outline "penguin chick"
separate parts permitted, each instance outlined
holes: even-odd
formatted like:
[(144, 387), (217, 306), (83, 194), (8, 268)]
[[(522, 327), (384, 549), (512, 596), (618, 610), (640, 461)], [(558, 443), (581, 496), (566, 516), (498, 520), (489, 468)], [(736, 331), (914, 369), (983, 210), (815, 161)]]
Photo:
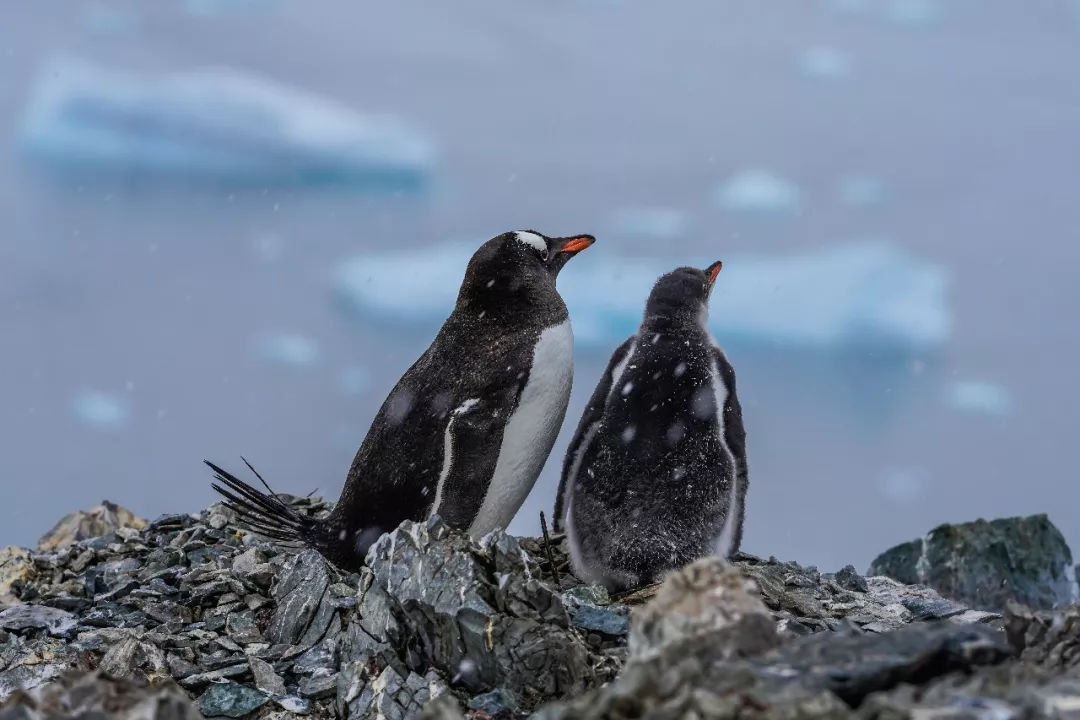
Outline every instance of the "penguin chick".
[(665, 572), (710, 554), (728, 557), (739, 549), (748, 481), (743, 423), (732, 367), (705, 327), (708, 298), (722, 264), (718, 261), (704, 270), (682, 267), (659, 278), (650, 294), (640, 329), (617, 349), (587, 406), (566, 455), (554, 515), (557, 526), (567, 532), (575, 574), (585, 581), (604, 584), (610, 591), (623, 591), (657, 581)]
[(508, 524), (530, 491), (554, 443), (566, 412), (573, 376), (572, 335), (567, 309), (556, 287), (556, 277), (571, 257), (595, 242), (588, 234), (553, 239), (531, 230), (500, 234), (480, 247), (470, 260), (454, 309), (428, 349), (400, 379), (379, 410), (351, 465), (340, 499), (324, 521), (303, 516), (277, 497), (264, 481), (264, 493), (208, 461), (217, 481), (214, 487), (252, 530), (277, 541), (313, 547), (338, 566), (352, 570), (360, 568), (370, 544), (405, 520), (421, 520), (433, 514), (478, 538)]

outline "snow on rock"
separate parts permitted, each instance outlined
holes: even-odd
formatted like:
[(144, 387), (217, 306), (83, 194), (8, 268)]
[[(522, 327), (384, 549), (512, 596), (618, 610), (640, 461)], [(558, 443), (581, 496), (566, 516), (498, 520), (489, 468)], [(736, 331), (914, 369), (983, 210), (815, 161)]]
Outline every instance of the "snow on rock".
[(426, 140), (397, 120), (364, 116), (334, 101), (284, 86), (265, 78), (229, 68), (209, 68), (164, 75), (146, 75), (102, 68), (83, 60), (61, 57), (48, 62), (39, 75), (23, 119), (20, 145), (27, 156), (62, 171), (105, 172), (259, 184), (327, 184), (402, 189), (421, 185), (431, 166), (432, 150)]
[[(945, 269), (912, 256), (902, 249), (886, 242), (863, 242), (830, 246), (812, 251), (784, 256), (725, 257), (725, 268), (712, 294), (710, 328), (724, 343), (764, 344), (832, 349), (888, 348), (923, 351), (942, 345), (950, 336), (952, 320), (946, 297), (948, 278)], [(408, 323), (429, 328), (438, 326), (452, 310), (463, 272), (478, 243), (456, 243), (361, 255), (339, 264), (332, 277), (333, 300), (347, 316), (373, 322)], [(649, 291), (658, 276), (672, 269), (674, 261), (667, 257), (623, 257), (598, 247), (578, 261), (589, 267), (571, 268), (560, 277), (560, 290), (569, 307), (578, 347), (607, 350), (637, 330)], [(715, 257), (687, 257), (684, 264), (706, 267)]]
[(801, 190), (795, 183), (763, 169), (747, 169), (736, 174), (716, 188), (715, 201), (721, 207), (732, 212), (756, 215), (781, 215), (798, 213), (802, 203)]

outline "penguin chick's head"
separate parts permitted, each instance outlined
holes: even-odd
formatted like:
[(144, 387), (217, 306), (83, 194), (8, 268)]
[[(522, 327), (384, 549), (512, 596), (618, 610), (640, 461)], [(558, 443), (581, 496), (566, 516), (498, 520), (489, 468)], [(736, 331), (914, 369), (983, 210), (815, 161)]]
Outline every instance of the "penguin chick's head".
[(596, 241), (591, 234), (552, 238), (531, 230), (504, 233), (488, 241), (477, 250), (470, 261), (461, 290), (461, 298), (482, 301), (486, 306), (491, 300), (510, 301), (514, 298), (537, 300), (545, 293), (554, 291), (555, 279), (560, 271), (573, 256), (592, 245)]
[(709, 296), (722, 266), (722, 262), (718, 261), (703, 269), (681, 267), (660, 277), (655, 284), (647, 301), (645, 315), (645, 324), (687, 321), (703, 322), (707, 315), (707, 308)]

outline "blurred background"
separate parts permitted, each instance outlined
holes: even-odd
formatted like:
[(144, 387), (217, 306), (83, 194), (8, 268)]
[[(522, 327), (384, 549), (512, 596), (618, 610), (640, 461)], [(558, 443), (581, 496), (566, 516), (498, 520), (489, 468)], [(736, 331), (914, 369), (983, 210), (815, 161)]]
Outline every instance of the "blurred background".
[(711, 328), (737, 368), (748, 433), (751, 482), (744, 550), (834, 569), (850, 562), (863, 570), (875, 554), (946, 521), (1046, 512), (1080, 548), (1080, 484), (1069, 453), (1080, 410), (1077, 373), (1080, 242), (1080, 3), (1065, 0), (705, 0), (661, 4), (628, 0), (426, 0), (368, 5), (340, 0), (39, 0), (6, 4), (0, 31), (0, 467), (0, 543), (31, 544), (63, 514), (110, 498), (144, 516), (199, 509), (213, 501), (203, 457), (237, 469), (243, 453), (278, 490), (336, 498), (353, 455), (383, 398), (448, 314), (470, 252), (504, 230), (533, 228), (554, 236), (589, 231), (599, 240), (559, 277), (577, 333), (575, 388), (565, 427), (544, 473), (510, 529), (524, 535), (538, 532), (538, 511), (551, 507), (565, 445), (610, 353), (635, 327), (652, 278), (680, 264), (726, 261), (712, 304)]

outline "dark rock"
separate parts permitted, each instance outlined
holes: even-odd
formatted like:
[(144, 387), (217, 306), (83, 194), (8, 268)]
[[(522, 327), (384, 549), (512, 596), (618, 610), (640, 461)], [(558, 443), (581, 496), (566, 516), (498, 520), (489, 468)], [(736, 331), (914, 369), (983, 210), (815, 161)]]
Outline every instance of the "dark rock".
[(171, 681), (150, 686), (144, 683), (111, 680), (96, 673), (71, 672), (59, 677), (56, 681), (31, 694), (19, 693), (0, 706), (0, 717), (4, 720), (59, 720), (63, 718), (86, 720), (197, 720), (201, 717), (191, 701)]
[[(397, 530), (379, 538), (367, 555), (369, 580), (358, 610), (360, 617), (395, 618), (395, 623), (370, 627), (369, 651), (378, 652), (389, 647), (411, 668), (440, 670), (449, 679), (476, 693), (503, 685), (519, 696), (556, 697), (583, 690), (592, 676), (586, 645), (569, 628), (569, 618), (557, 592), (534, 577), (535, 562), (525, 555), (515, 539), (498, 530), (486, 537), (483, 547), (464, 535), (450, 531), (437, 517), (425, 523), (404, 522)], [(385, 678), (387, 682), (404, 683), (409, 679), (397, 671)]]
[(517, 704), (512, 694), (502, 689), (497, 689), (474, 697), (469, 701), (469, 709), (482, 712), (494, 720), (503, 720), (512, 717), (517, 708)]
[(338, 683), (338, 673), (327, 673), (314, 675), (301, 679), (298, 688), (298, 692), (302, 697), (315, 699), (329, 697), (333, 696), (336, 692)]
[(247, 660), (250, 666), (255, 686), (258, 690), (271, 697), (283, 696), (287, 693), (284, 681), (274, 670), (273, 666), (269, 663), (253, 656), (248, 656)]
[(868, 591), (868, 587), (865, 578), (859, 575), (853, 565), (847, 565), (835, 574), (834, 579), (840, 587), (850, 591), (864, 593)]
[(1060, 532), (1045, 515), (1022, 517), (939, 526), (922, 539), (899, 545), (877, 556), (867, 574), (889, 576), (903, 583), (929, 585), (945, 596), (982, 609), (1001, 611), (1010, 600), (1039, 609), (1048, 609), (1078, 601), (1072, 555)]
[(629, 629), (628, 613), (625, 608), (612, 609), (595, 607), (588, 605), (582, 605), (570, 612), (573, 626), (581, 630), (597, 632), (610, 636), (625, 636)]
[(291, 559), (285, 569), (274, 595), (277, 604), (270, 625), (265, 634), (269, 642), (285, 644), (299, 644), (301, 639), (312, 634), (319, 634), (309, 644), (314, 644), (319, 638), (329, 624), (329, 616), (335, 611), (331, 604), (323, 602), (329, 582), (325, 560), (314, 550), (305, 550)]
[(1021, 659), (1031, 663), (1058, 670), (1080, 668), (1080, 604), (1058, 611), (1034, 611), (1022, 606), (1011, 603), (1006, 612), (1005, 629), (1010, 644)]
[(239, 718), (245, 716), (263, 706), (269, 700), (265, 694), (247, 687), (230, 682), (212, 684), (199, 699), (199, 708), (202, 714), (207, 717), (222, 717)]
[(722, 648), (714, 648), (705, 643), (695, 645), (695, 653), (687, 655), (680, 644), (670, 645), (653, 658), (629, 663), (617, 680), (571, 701), (546, 706), (535, 717), (545, 719), (728, 717), (845, 718), (871, 693), (892, 689), (904, 683), (924, 683), (953, 672), (1001, 662), (1010, 655), (999, 634), (985, 627), (947, 625), (913, 626), (886, 634), (832, 635), (819, 634), (791, 641), (758, 657), (734, 659)]
[(78, 623), (76, 616), (69, 612), (56, 608), (40, 605), (16, 605), (0, 612), (0, 628), (13, 631), (32, 629), (44, 629), (51, 635), (58, 637), (69, 637), (73, 635), (77, 627)]

